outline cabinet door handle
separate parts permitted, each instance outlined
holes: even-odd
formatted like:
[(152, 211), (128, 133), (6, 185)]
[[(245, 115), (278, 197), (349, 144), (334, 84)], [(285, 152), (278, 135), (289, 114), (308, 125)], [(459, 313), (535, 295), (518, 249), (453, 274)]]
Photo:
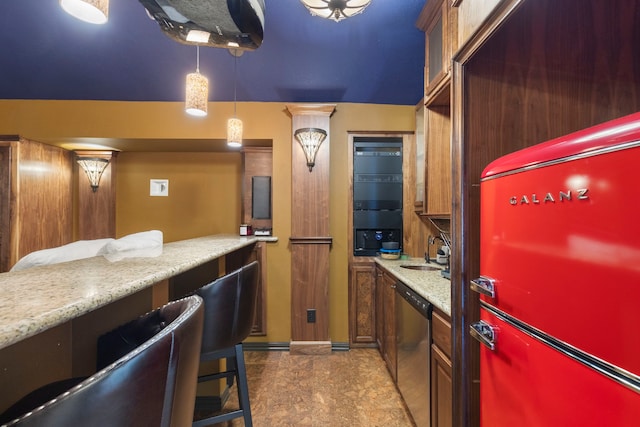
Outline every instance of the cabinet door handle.
[(495, 280), (491, 278), (481, 276), (478, 278), (470, 281), (470, 289), (481, 294), (488, 296), (495, 299)]
[(489, 324), (481, 320), (470, 325), (470, 335), (478, 341), (487, 347), (491, 350), (495, 350), (495, 343), (496, 337), (494, 328)]

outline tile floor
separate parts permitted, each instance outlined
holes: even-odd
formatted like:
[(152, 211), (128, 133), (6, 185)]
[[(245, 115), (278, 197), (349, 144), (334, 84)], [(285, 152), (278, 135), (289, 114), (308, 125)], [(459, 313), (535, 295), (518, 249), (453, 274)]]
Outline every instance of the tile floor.
[[(325, 426), (338, 427), (411, 427), (413, 423), (377, 349), (353, 349), (349, 351), (337, 351), (327, 356), (292, 356), (286, 351), (253, 351), (245, 352), (254, 427), (278, 426), (315, 427)], [(237, 396), (234, 388), (225, 409), (237, 407)], [(240, 418), (219, 426), (235, 427), (244, 426)]]

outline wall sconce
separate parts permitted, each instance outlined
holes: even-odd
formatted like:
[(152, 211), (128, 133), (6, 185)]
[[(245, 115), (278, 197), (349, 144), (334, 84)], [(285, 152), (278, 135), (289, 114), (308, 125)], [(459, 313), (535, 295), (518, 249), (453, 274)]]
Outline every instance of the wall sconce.
[(85, 172), (90, 182), (91, 187), (94, 193), (97, 191), (101, 177), (109, 162), (109, 160), (104, 158), (88, 157), (78, 157), (77, 161), (80, 166)]
[(105, 24), (108, 20), (109, 0), (60, 0), (59, 2), (62, 8), (68, 13), (76, 18), (92, 24)]
[(326, 139), (327, 135), (325, 130), (317, 128), (302, 128), (295, 131), (294, 135), (302, 147), (305, 154), (310, 173), (315, 163), (315, 158), (318, 150), (322, 142)]

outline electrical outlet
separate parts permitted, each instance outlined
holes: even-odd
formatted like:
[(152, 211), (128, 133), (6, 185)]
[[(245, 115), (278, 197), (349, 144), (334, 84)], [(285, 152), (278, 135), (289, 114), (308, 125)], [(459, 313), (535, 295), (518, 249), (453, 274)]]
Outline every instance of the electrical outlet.
[(315, 323), (316, 321), (316, 310), (314, 309), (307, 309), (307, 323)]

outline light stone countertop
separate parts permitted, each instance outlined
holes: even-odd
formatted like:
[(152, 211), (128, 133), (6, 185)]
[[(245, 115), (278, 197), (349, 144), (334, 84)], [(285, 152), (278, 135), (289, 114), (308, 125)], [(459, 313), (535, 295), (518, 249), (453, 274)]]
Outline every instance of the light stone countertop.
[(444, 267), (433, 262), (428, 265), (438, 267), (440, 270), (428, 271), (407, 269), (400, 266), (405, 265), (426, 265), (425, 260), (420, 258), (412, 258), (405, 260), (387, 260), (376, 257), (375, 262), (383, 267), (391, 274), (430, 302), (441, 311), (450, 317), (451, 315), (451, 285), (450, 280), (443, 278), (440, 271)]
[(163, 244), (163, 254), (157, 257), (141, 258), (127, 258), (113, 263), (101, 256), (7, 273), (0, 273), (0, 349), (70, 320), (164, 280), (259, 241), (278, 241), (275, 237), (259, 238), (252, 236), (244, 237), (233, 235), (213, 235)]

